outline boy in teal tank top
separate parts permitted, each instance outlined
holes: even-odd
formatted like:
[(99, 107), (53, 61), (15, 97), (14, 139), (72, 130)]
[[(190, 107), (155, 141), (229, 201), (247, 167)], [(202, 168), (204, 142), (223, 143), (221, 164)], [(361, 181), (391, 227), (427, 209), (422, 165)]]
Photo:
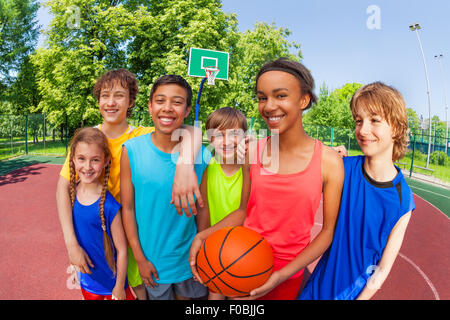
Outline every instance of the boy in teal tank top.
[[(203, 176), (200, 188), (203, 199), (205, 199), (205, 207), (198, 209), (209, 216), (211, 225), (215, 224), (232, 212), (239, 208), (241, 200), (241, 196), (243, 180), (241, 164), (238, 163), (236, 154), (237, 150), (237, 146), (245, 136), (247, 129), (247, 122), (246, 118), (239, 110), (229, 107), (224, 107), (213, 112), (208, 118), (205, 127), (207, 131), (208, 138), (215, 151), (215, 155), (211, 160)], [(225, 297), (219, 293), (210, 292), (209, 299), (212, 300), (224, 299)]]
[[(161, 300), (180, 298), (200, 298), (206, 296), (207, 289), (194, 280), (188, 261), (190, 245), (198, 230), (200, 231), (209, 226), (209, 218), (200, 212), (194, 218), (178, 214), (176, 209), (171, 204), (171, 187), (179, 154), (174, 148), (180, 142), (173, 138), (173, 134), (181, 125), (191, 109), (192, 91), (188, 83), (181, 76), (167, 75), (158, 79), (153, 86), (150, 95), (149, 108), (155, 127), (154, 132), (131, 139), (124, 143), (121, 159), (121, 193), (123, 222), (128, 241), (136, 260), (140, 274), (150, 299)], [(194, 167), (198, 181), (201, 181), (202, 175), (211, 157), (209, 151), (204, 148), (197, 156)]]

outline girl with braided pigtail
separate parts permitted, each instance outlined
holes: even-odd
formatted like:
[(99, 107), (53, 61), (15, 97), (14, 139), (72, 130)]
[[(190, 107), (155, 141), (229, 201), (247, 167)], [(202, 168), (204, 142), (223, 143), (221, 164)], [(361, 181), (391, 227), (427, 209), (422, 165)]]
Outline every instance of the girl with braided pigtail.
[(82, 128), (76, 132), (71, 142), (69, 166), (70, 172), (70, 198), (73, 210), (73, 226), (78, 241), (91, 259), (93, 266), (90, 273), (79, 272), (81, 290), (85, 300), (134, 300), (134, 296), (128, 286), (127, 275), (128, 258), (126, 238), (122, 224), (121, 215), (121, 206), (107, 190), (110, 171), (110, 163), (111, 157), (106, 136), (99, 130), (95, 128)]

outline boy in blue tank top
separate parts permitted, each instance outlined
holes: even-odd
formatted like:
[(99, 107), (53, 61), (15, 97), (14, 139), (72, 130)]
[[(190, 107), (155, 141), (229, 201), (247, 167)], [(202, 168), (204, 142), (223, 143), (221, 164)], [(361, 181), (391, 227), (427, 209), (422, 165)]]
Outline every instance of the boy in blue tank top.
[[(172, 137), (188, 115), (191, 108), (192, 90), (184, 78), (174, 75), (167, 75), (157, 79), (150, 92), (149, 108), (155, 127), (154, 132), (131, 139), (124, 143), (121, 160), (121, 195), (123, 210), (123, 222), (128, 241), (138, 264), (138, 269), (150, 299), (164, 300), (178, 298), (199, 298), (207, 295), (207, 289), (193, 279), (188, 259), (191, 242), (198, 231), (209, 226), (209, 217), (199, 212), (194, 218), (178, 214), (175, 207), (170, 204), (172, 183), (179, 154), (174, 148), (180, 142)], [(202, 181), (202, 175), (211, 157), (208, 149), (202, 148), (195, 162), (195, 170), (198, 181)]]
[(400, 249), (411, 214), (415, 207), (412, 193), (399, 168), (392, 163), (403, 157), (406, 151), (408, 124), (405, 105), (402, 95), (395, 89), (380, 82), (376, 82), (360, 88), (351, 99), (350, 106), (355, 123), (355, 135), (364, 155), (344, 158), (345, 178), (337, 224), (332, 244), (319, 261), (299, 298), (303, 300), (341, 300), (370, 299), (382, 285), (389, 273)]

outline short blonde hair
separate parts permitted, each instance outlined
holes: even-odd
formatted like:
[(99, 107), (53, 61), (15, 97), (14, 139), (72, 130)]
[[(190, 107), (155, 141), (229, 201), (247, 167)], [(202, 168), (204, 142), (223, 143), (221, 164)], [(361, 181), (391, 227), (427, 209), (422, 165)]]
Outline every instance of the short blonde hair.
[(392, 158), (393, 162), (400, 159), (405, 155), (408, 143), (407, 136), (408, 122), (405, 102), (400, 92), (396, 89), (381, 82), (375, 82), (364, 86), (357, 90), (350, 101), (350, 108), (354, 119), (359, 108), (363, 108), (369, 113), (382, 116), (392, 128), (394, 144)]

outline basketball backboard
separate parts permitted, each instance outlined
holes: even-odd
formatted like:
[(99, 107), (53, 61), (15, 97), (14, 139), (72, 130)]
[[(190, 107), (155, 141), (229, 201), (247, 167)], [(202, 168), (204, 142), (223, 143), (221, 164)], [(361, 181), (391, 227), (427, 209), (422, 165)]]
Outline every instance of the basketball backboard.
[(229, 58), (229, 53), (226, 52), (213, 50), (196, 48), (190, 48), (188, 70), (188, 76), (199, 77), (205, 78), (205, 67), (217, 67), (220, 69), (215, 78), (216, 79), (224, 80), (228, 80)]

